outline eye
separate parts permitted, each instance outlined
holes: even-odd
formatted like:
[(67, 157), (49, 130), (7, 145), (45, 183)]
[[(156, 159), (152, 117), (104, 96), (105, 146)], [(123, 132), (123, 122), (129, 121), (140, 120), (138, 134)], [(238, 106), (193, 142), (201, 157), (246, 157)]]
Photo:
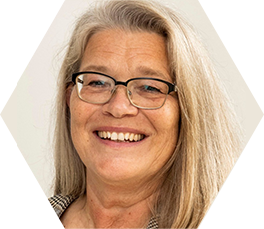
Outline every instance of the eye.
[(93, 81), (89, 81), (91, 82), (87, 83), (87, 86), (96, 87), (106, 87), (110, 85), (106, 82), (104, 81), (98, 81), (100, 80), (96, 81), (95, 80)]
[(162, 93), (162, 91), (158, 88), (153, 86), (147, 85), (142, 85), (142, 89), (141, 90), (145, 92), (152, 93)]

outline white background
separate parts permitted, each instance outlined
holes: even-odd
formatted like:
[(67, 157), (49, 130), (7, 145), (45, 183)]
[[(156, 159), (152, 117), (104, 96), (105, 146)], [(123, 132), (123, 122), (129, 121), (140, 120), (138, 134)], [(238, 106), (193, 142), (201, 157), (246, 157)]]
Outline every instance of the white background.
[[(17, 71), (8, 76), (17, 81), (16, 118), (17, 148), (15, 152), (17, 156), (17, 204), (16, 209), (20, 210), (45, 199), (52, 195), (51, 186), (53, 177), (52, 156), (52, 109), (56, 92), (56, 80), (63, 54), (63, 49), (69, 38), (76, 18), (89, 7), (89, 3), (94, 1), (82, 0), (20, 0), (16, 6), (18, 8), (16, 16), (17, 34), (16, 41)], [(261, 38), (253, 32), (258, 31), (257, 27), (251, 31), (251, 25), (249, 21), (252, 17), (257, 20), (261, 12), (260, 8), (247, 4), (245, 0), (166, 0), (167, 4), (176, 6), (191, 23), (200, 34), (204, 43), (208, 50), (218, 72), (224, 83), (233, 102), (243, 128), (252, 133), (251, 122), (245, 122), (249, 109), (251, 119), (261, 119), (263, 113), (254, 112), (251, 106), (255, 101), (248, 103), (249, 94), (253, 94), (256, 99), (261, 97), (257, 91), (261, 89), (261, 81), (255, 82), (254, 77), (258, 74), (260, 80), (261, 73), (255, 72), (255, 66), (263, 64), (263, 56), (262, 61), (253, 54), (251, 48), (260, 48), (256, 44), (264, 42)], [(3, 84), (11, 90), (12, 80)], [(262, 146), (259, 153), (264, 153)], [(258, 134), (255, 139), (261, 139)]]

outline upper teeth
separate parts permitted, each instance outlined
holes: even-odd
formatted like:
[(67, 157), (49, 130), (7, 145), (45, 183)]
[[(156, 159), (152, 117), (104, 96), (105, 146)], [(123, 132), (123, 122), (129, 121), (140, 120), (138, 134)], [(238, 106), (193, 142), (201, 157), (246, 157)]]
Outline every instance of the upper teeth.
[(143, 139), (144, 137), (144, 135), (142, 134), (126, 133), (109, 132), (107, 131), (98, 131), (98, 135), (100, 138), (109, 139), (115, 141), (119, 140), (120, 141), (139, 141)]

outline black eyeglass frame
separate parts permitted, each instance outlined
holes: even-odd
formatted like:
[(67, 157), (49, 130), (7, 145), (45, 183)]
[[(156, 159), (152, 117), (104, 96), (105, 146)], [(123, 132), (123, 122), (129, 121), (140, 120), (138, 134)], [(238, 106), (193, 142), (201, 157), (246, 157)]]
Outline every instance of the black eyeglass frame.
[[(75, 86), (76, 82), (76, 78), (80, 75), (85, 74), (95, 74), (104, 76), (109, 78), (113, 80), (115, 84), (115, 88), (118, 85), (122, 85), (126, 87), (127, 87), (128, 83), (135, 80), (146, 79), (153, 80), (165, 83), (168, 87), (168, 90), (167, 95), (171, 93), (172, 92), (177, 92), (177, 87), (176, 85), (171, 83), (157, 78), (145, 77), (132, 78), (126, 81), (127, 82), (119, 81), (118, 81), (114, 78), (106, 74), (98, 72), (90, 71), (83, 71), (81, 72), (77, 72), (72, 74), (72, 81), (74, 84)], [(165, 102), (164, 100), (164, 102), (160, 107), (154, 108), (144, 108), (136, 105), (132, 103), (135, 106), (139, 108), (146, 109), (157, 109), (163, 106)]]

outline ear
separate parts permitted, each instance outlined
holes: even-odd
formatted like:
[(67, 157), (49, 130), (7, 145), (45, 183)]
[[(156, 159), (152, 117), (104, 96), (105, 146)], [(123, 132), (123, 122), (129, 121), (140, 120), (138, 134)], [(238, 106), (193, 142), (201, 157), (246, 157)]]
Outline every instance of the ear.
[(68, 107), (70, 107), (70, 99), (73, 87), (73, 85), (69, 85), (66, 90), (66, 102)]

